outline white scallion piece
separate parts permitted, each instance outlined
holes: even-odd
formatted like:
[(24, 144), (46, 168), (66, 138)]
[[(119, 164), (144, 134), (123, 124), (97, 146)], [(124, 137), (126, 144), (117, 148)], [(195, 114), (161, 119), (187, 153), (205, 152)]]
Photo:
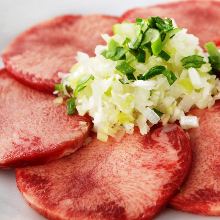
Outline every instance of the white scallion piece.
[(195, 68), (189, 68), (188, 72), (189, 74), (189, 76), (193, 86), (198, 89), (202, 87), (202, 82), (199, 74)]
[(199, 126), (199, 122), (198, 117), (194, 116), (181, 116), (180, 121), (179, 121), (182, 128), (185, 129), (195, 128)]

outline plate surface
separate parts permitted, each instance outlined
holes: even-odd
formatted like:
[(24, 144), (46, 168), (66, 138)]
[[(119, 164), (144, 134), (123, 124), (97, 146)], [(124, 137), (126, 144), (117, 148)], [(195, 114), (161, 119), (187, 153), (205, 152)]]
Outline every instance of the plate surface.
[[(36, 0), (21, 0), (17, 1), (11, 0), (3, 1), (5, 0), (0, 0), (0, 13), (1, 17), (0, 22), (0, 34), (1, 38), (0, 45), (0, 53), (6, 45), (19, 33), (34, 24), (57, 15), (68, 14), (68, 13), (79, 14), (104, 13), (114, 15), (119, 15), (128, 9), (135, 7), (142, 6), (164, 2), (168, 2), (165, 0), (119, 0), (80, 0), (46, 0), (42, 1)], [(16, 187), (14, 172), (12, 171), (4, 171), (0, 170), (0, 220), (43, 220), (44, 218), (39, 215), (26, 204)], [(220, 217), (206, 217), (184, 213), (175, 211), (170, 209), (166, 209), (155, 219), (160, 220), (216, 220)], [(0, 61), (0, 67), (2, 66), (1, 59)]]

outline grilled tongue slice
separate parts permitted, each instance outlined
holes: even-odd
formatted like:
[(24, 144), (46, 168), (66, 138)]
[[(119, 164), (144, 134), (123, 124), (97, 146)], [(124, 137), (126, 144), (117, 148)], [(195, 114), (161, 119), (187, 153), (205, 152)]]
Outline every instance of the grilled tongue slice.
[(191, 114), (198, 116), (200, 125), (199, 128), (190, 129), (189, 133), (191, 138), (191, 143), (193, 154), (192, 168), (189, 175), (187, 180), (183, 186), (181, 190), (173, 200), (171, 201), (171, 205), (175, 208), (184, 211), (196, 213), (206, 215), (213, 215), (220, 216), (220, 102), (217, 102), (212, 108), (200, 110), (198, 109), (191, 111)]
[(169, 199), (182, 183), (187, 173), (191, 160), (191, 150), (188, 137), (180, 127), (176, 125), (167, 125), (169, 126), (157, 128), (145, 136), (140, 135), (137, 131), (132, 135), (126, 135), (118, 142), (111, 138), (106, 142), (102, 142), (93, 137), (90, 143), (80, 149), (72, 155), (62, 159), (45, 165), (25, 168), (17, 169), (16, 173), (17, 183), (19, 189), (24, 197), (31, 206), (43, 215), (50, 219), (62, 220), (77, 219), (111, 220), (114, 219), (150, 219), (158, 213), (165, 205)]
[(7, 70), (15, 77), (23, 83), (28, 85), (35, 89), (50, 92), (54, 91), (54, 84), (59, 82), (58, 72), (68, 72), (75, 61), (76, 52), (80, 51), (85, 52), (90, 55), (94, 55), (94, 49), (97, 44), (103, 44), (104, 42), (101, 37), (101, 34), (108, 33), (109, 35), (112, 31), (112, 25), (117, 22), (117, 18), (112, 16), (98, 15), (81, 16), (79, 15), (68, 15), (55, 18), (37, 25), (31, 28), (20, 35), (7, 47), (3, 54), (3, 60)]
[(72, 116), (67, 116), (65, 106), (57, 106), (53, 103), (54, 97), (51, 95), (42, 93), (24, 86), (9, 76), (7, 70), (1, 70), (0, 73), (0, 167), (12, 167), (23, 166), (29, 164), (39, 164), (59, 158), (74, 152), (80, 147), (87, 136), (91, 126), (91, 122), (87, 118), (76, 115)]

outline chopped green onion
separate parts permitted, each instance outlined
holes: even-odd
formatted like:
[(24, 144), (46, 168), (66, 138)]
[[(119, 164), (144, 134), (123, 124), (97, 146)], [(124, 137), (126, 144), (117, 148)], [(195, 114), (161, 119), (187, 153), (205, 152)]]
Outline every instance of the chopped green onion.
[(149, 26), (152, 28), (156, 28), (163, 32), (167, 32), (173, 29), (174, 29), (174, 27), (171, 19), (169, 18), (163, 19), (157, 16), (158, 17), (152, 17), (148, 19)]
[(209, 55), (209, 61), (211, 64), (212, 68), (214, 71), (215, 72), (219, 72), (220, 70), (220, 53), (214, 42), (209, 42), (205, 44), (205, 47)]
[(102, 52), (102, 54), (105, 58), (110, 59), (114, 61), (121, 60), (125, 59), (125, 52), (126, 52), (124, 48), (122, 47), (117, 47), (114, 52), (105, 50), (105, 51)]
[(133, 74), (133, 72), (136, 70), (125, 61), (123, 61), (117, 65), (116, 68), (118, 71), (127, 76), (128, 80), (135, 80), (135, 78)]
[(136, 24), (138, 24), (140, 26), (143, 33), (149, 28), (147, 20), (148, 19), (136, 18)]
[(83, 80), (82, 79), (79, 83), (78, 82), (74, 91), (74, 96), (76, 97), (80, 91), (82, 91), (86, 86), (86, 85), (91, 78), (93, 81), (94, 77), (95, 76), (90, 75), (89, 77)]
[(157, 109), (155, 108), (153, 108), (153, 110), (160, 118), (163, 114), (163, 113)]
[(165, 60), (166, 61), (168, 61), (170, 59), (170, 55), (163, 50), (162, 50), (158, 56)]
[(167, 32), (173, 29), (174, 28), (173, 25), (172, 20), (169, 18), (163, 19), (159, 17), (156, 17), (155, 20), (156, 20), (156, 24), (157, 28), (164, 32)]
[(143, 21), (143, 19), (141, 18), (136, 18), (136, 22), (137, 24), (141, 24)]
[(123, 84), (129, 84), (129, 81), (124, 79), (119, 79), (119, 81)]
[(219, 56), (220, 52), (218, 50), (218, 48), (217, 48), (215, 43), (213, 42), (209, 42), (205, 44), (205, 47), (207, 51), (210, 56)]
[(65, 85), (61, 83), (62, 84), (55, 84), (55, 91), (61, 94), (67, 94), (65, 93), (70, 94), (73, 92), (73, 91), (71, 87), (67, 85)]
[(165, 45), (166, 44), (168, 40), (175, 36), (180, 30), (181, 32), (181, 29), (179, 28), (174, 28), (174, 29), (167, 32), (164, 40), (163, 41), (163, 45)]
[(126, 61), (127, 63), (131, 63), (137, 59), (134, 54), (133, 50), (129, 50), (126, 54)]
[(161, 41), (165, 41), (164, 40), (166, 36), (166, 33), (162, 32), (161, 35)]
[(162, 43), (160, 35), (160, 32), (158, 30), (154, 29), (150, 28), (152, 29), (148, 29), (145, 34), (142, 42), (142, 46), (147, 45), (145, 44), (151, 43), (151, 48), (153, 55), (158, 56), (162, 49)]
[(160, 39), (160, 34), (158, 30), (154, 29), (150, 28), (152, 29), (149, 29), (145, 32), (143, 40), (141, 44), (142, 45), (144, 45), (153, 41), (156, 41), (159, 37)]
[(115, 41), (115, 40), (111, 39), (108, 44), (108, 48), (107, 53), (108, 51), (109, 56), (114, 56), (116, 48), (120, 45)]
[(140, 31), (137, 36), (137, 37), (134, 42), (129, 43), (130, 50), (131, 49), (138, 49), (141, 44), (143, 37), (143, 33), (140, 29)]
[(177, 78), (173, 72), (167, 69), (163, 66), (155, 66), (151, 68), (147, 73), (137, 77), (139, 78), (137, 79), (142, 80), (147, 80), (154, 77), (154, 76), (162, 74), (166, 77), (169, 84), (171, 85), (175, 82)]
[(179, 28), (174, 28), (174, 29), (169, 31), (167, 34), (169, 37), (169, 38), (173, 38), (177, 33), (181, 31), (181, 29)]
[(160, 53), (162, 49), (162, 45), (161, 38), (158, 38), (157, 40), (151, 43), (151, 47), (153, 54), (153, 55), (158, 56)]
[(144, 50), (139, 48), (140, 49), (134, 50), (129, 51), (134, 55), (138, 62), (143, 63), (145, 63), (146, 55), (146, 54)]
[(145, 63), (146, 55), (145, 51), (141, 49), (140, 48), (137, 52), (136, 58), (138, 62), (143, 63)]
[(121, 60), (125, 59), (125, 55), (126, 51), (125, 48), (124, 48), (120, 46), (119, 45), (116, 41), (112, 40), (111, 40), (108, 45), (108, 49), (103, 51), (102, 54), (105, 58), (110, 59), (114, 61)]
[(209, 57), (209, 61), (211, 64), (212, 68), (214, 72), (219, 72), (220, 70), (220, 57), (215, 56), (211, 56)]
[(188, 69), (192, 67), (195, 68), (200, 68), (203, 64), (207, 63), (204, 61), (204, 57), (197, 55), (191, 55), (193, 56), (188, 56), (183, 58), (181, 61), (184, 68)]
[(167, 69), (163, 66), (155, 66), (153, 67), (146, 73), (138, 77), (139, 80), (147, 80), (154, 77), (155, 76), (163, 73), (164, 69), (165, 70)]
[(67, 102), (67, 114), (70, 115), (74, 114), (76, 110), (76, 105), (75, 101), (76, 101), (75, 97), (72, 97), (68, 99)]
[(55, 91), (62, 92), (63, 90), (63, 84), (55, 84)]
[(175, 82), (177, 78), (173, 72), (167, 69), (165, 70), (164, 70), (162, 74), (166, 77), (169, 84), (170, 85), (171, 85)]
[(126, 38), (123, 43), (122, 45), (127, 48), (129, 43), (132, 41), (130, 39), (126, 37)]
[(115, 55), (116, 56), (112, 57), (112, 60), (116, 61), (119, 60), (123, 60), (127, 57), (125, 57), (126, 50), (122, 47), (117, 47), (116, 50)]

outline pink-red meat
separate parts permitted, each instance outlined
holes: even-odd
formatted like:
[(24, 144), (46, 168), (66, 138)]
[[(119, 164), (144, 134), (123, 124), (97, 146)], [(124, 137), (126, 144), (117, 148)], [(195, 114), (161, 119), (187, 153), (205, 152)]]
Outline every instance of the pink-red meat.
[(15, 77), (23, 83), (28, 85), (36, 89), (44, 91), (51, 92), (54, 90), (54, 84), (60, 81), (58, 76), (58, 72), (68, 72), (73, 64), (74, 64), (77, 51), (82, 51), (88, 53), (90, 56), (94, 54), (95, 45), (104, 43), (100, 35), (104, 33), (111, 33), (113, 24), (117, 22), (117, 18), (109, 16), (101, 15), (78, 16), (70, 15), (55, 18), (35, 26), (20, 35), (7, 47), (2, 56), (6, 69)]
[(12, 167), (30, 164), (41, 163), (62, 157), (62, 156), (70, 154), (80, 147), (87, 136), (90, 126), (89, 120), (84, 117), (81, 117), (77, 115), (71, 116), (67, 116), (65, 106), (57, 106), (53, 103), (54, 97), (48, 94), (44, 94), (42, 93), (24, 86), (9, 76), (6, 70), (1, 70), (0, 73), (0, 167)]
[(191, 144), (193, 153), (193, 157), (192, 166), (190, 173), (187, 180), (175, 198), (171, 201), (171, 205), (175, 208), (183, 211), (201, 214), (206, 215), (213, 215), (220, 216), (220, 101), (216, 105), (209, 109), (199, 110), (200, 109), (194, 110), (191, 113), (198, 116), (200, 123), (199, 128), (191, 129), (189, 132), (191, 139)]
[(138, 17), (146, 18), (150, 16), (160, 16), (165, 17), (174, 18), (179, 26), (182, 27), (187, 28), (189, 32), (199, 37), (201, 46), (205, 43), (209, 41), (215, 41), (220, 47), (220, 2), (216, 1), (182, 1), (180, 2), (176, 2), (143, 8), (132, 9), (124, 13), (120, 20), (133, 20)]
[(43, 215), (50, 219), (63, 220), (71, 219), (78, 220), (84, 219), (97, 220), (112, 220), (131, 219), (133, 220), (150, 219), (158, 213), (181, 184), (187, 173), (191, 159), (191, 150), (188, 137), (181, 128), (176, 125), (167, 125), (169, 126), (157, 128), (145, 136), (140, 135), (137, 131), (132, 135), (126, 135), (118, 142), (111, 138), (106, 142), (100, 142), (94, 137), (91, 142), (70, 156), (46, 165), (17, 169), (16, 175), (18, 187), (24, 197), (31, 206)]

